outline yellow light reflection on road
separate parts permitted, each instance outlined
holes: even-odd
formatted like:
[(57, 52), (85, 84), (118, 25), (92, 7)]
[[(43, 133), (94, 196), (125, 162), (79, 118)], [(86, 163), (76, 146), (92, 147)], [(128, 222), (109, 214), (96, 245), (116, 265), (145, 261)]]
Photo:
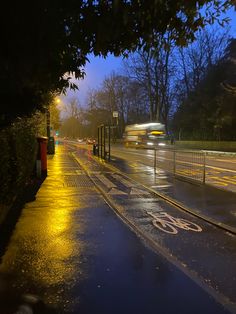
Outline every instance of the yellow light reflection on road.
[[(83, 232), (83, 226), (79, 221), (75, 220), (75, 213), (77, 210), (80, 198), (74, 191), (63, 184), (63, 175), (65, 165), (56, 154), (51, 161), (49, 158), (48, 165), (50, 174), (43, 183), (37, 194), (35, 201), (26, 204), (12, 236), (10, 243), (0, 265), (0, 270), (6, 274), (14, 274), (14, 286), (23, 287), (27, 290), (27, 283), (32, 282), (37, 285), (46, 292), (52, 285), (56, 295), (58, 295), (62, 288), (73, 284), (75, 277), (75, 271), (78, 272), (81, 254), (85, 248), (85, 244), (79, 242), (76, 236), (77, 231)], [(50, 298), (54, 298), (52, 292)], [(76, 175), (76, 166), (74, 170)]]

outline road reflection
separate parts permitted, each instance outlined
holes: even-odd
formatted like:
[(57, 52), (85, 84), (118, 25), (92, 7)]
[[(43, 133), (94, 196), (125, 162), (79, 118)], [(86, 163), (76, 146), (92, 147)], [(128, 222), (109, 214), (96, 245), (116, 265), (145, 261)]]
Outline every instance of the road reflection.
[(62, 175), (66, 166), (72, 170), (70, 162), (61, 164), (61, 158), (55, 155), (52, 165), (49, 159), (50, 174), (44, 182), (38, 193), (35, 201), (26, 204), (19, 220), (12, 235), (11, 239), (0, 266), (0, 273), (6, 278), (8, 278), (8, 286), (13, 294), (17, 295), (25, 293), (32, 293), (38, 295), (44, 299), (47, 303), (57, 305), (65, 302), (66, 296), (66, 292), (74, 283), (75, 273), (79, 268), (80, 258), (85, 248), (85, 243), (76, 240), (76, 230), (83, 232), (83, 224), (74, 221), (75, 211), (80, 204), (80, 200), (70, 187), (66, 186)]

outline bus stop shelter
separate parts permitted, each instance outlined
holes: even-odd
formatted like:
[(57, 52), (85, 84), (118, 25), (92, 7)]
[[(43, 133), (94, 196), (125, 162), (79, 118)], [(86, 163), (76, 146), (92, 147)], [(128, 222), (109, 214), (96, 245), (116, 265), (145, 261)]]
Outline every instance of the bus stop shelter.
[(110, 156), (111, 144), (110, 146), (111, 138), (111, 129), (110, 125), (101, 124), (98, 128), (97, 141), (96, 147), (94, 149), (94, 154), (103, 159), (106, 160), (110, 161)]

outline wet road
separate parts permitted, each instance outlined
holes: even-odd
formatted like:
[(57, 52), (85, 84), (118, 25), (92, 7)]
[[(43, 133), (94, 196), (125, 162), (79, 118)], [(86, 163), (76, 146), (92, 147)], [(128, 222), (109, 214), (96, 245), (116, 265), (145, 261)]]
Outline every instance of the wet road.
[[(206, 183), (221, 188), (231, 191), (236, 192), (236, 159), (235, 154), (227, 154), (223, 156), (216, 154), (214, 156), (212, 155), (206, 155), (206, 174), (205, 172), (206, 179)], [(139, 164), (154, 168), (154, 150), (127, 148), (117, 144), (112, 146), (112, 156), (124, 159), (135, 167), (139, 167)], [(200, 157), (192, 156), (187, 156), (180, 151), (176, 156), (177, 160), (176, 161), (178, 165), (177, 174), (189, 177), (188, 176), (188, 172), (190, 171), (193, 178), (202, 181), (202, 167), (198, 164), (202, 165), (204, 161)], [(158, 151), (158, 158), (160, 162), (156, 167), (165, 167), (162, 169), (173, 171), (173, 153), (165, 149)]]
[[(20, 305), (27, 302), (21, 300), (21, 296), (34, 295), (43, 301), (45, 308), (39, 312), (36, 305), (34, 313), (74, 313), (84, 314), (97, 313), (142, 313), (153, 314), (158, 312), (163, 314), (180, 313), (211, 313), (218, 314), (229, 313), (198, 285), (161, 255), (155, 253), (122, 221), (104, 201), (102, 194), (97, 190), (92, 182), (67, 149), (62, 146), (58, 146), (55, 154), (48, 164), (49, 168), (48, 175), (37, 195), (36, 200), (26, 204), (12, 234), (4, 254), (1, 259), (0, 270), (1, 287), (0, 292), (0, 313), (8, 314), (16, 312)], [(84, 162), (91, 163), (90, 156), (81, 156), (85, 152), (77, 150), (76, 155), (78, 159), (82, 157)], [(93, 173), (99, 170), (94, 165)]]
[[(236, 172), (236, 159), (235, 157), (236, 153), (226, 153), (223, 155), (219, 153), (211, 153), (210, 155), (208, 151), (206, 154), (206, 165), (210, 168), (214, 169), (215, 168), (217, 169)], [(146, 155), (148, 159), (153, 160), (153, 156), (154, 156), (153, 150), (143, 149), (126, 148), (121, 144), (113, 144), (112, 147), (112, 153), (117, 154), (120, 152), (124, 157), (126, 153), (130, 155), (142, 156)], [(167, 150), (168, 149), (162, 149), (163, 153), (165, 153), (165, 158), (169, 160), (172, 160), (172, 152)], [(181, 156), (181, 150), (179, 150), (180, 152), (180, 158)], [(184, 157), (185, 156), (183, 152), (182, 157)], [(198, 152), (197, 149), (196, 152)]]

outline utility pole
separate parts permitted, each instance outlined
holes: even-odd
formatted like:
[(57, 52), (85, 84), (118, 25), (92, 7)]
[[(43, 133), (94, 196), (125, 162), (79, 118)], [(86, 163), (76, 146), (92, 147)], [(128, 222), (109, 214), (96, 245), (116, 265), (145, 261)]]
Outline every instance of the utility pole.
[[(54, 154), (55, 152), (55, 141), (53, 136), (51, 136), (51, 129), (50, 112), (50, 104), (47, 108), (46, 115), (47, 134), (48, 141), (47, 146), (47, 153), (50, 154)], [(61, 99), (57, 98), (53, 101), (57, 104), (59, 104)]]
[(49, 139), (51, 134), (50, 133), (50, 109), (51, 108), (47, 107), (46, 114), (46, 123), (47, 135), (49, 141)]
[(117, 125), (114, 125), (113, 131), (115, 130), (115, 134), (113, 133), (113, 138), (114, 136), (113, 141), (115, 144), (116, 140), (117, 136), (118, 138), (118, 111), (113, 111), (113, 118), (115, 118), (116, 124)]

